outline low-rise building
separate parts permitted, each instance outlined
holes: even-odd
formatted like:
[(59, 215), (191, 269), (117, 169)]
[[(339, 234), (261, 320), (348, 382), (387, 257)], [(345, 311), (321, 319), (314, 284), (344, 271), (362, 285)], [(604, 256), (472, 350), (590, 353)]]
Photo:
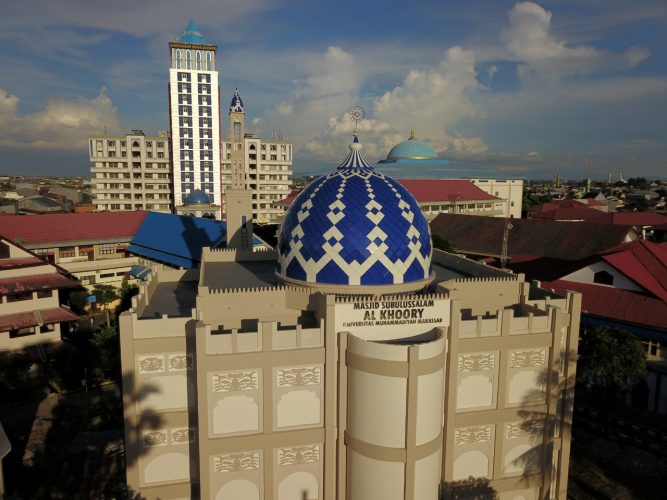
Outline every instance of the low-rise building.
[(3, 215), (0, 219), (0, 233), (13, 240), (37, 254), (62, 267), (78, 279), (83, 286), (92, 287), (95, 283), (110, 284), (118, 287), (129, 270), (138, 263), (138, 258), (126, 252), (130, 242), (148, 212), (141, 211), (127, 212), (52, 214), (31, 216)]
[(409, 190), (418, 202), (428, 220), (435, 218), (438, 214), (445, 213), (490, 216), (500, 217), (507, 216), (509, 201), (492, 195), (479, 188), (472, 181), (453, 179), (398, 179), (399, 183)]
[(78, 286), (77, 282), (69, 278), (63, 270), (4, 236), (0, 236), (0, 352), (18, 350), (32, 346), (61, 341), (62, 328), (67, 322), (77, 320), (78, 316), (60, 303), (59, 290)]
[(148, 210), (171, 213), (173, 198), (170, 165), (169, 139), (167, 133), (161, 133), (156, 136), (147, 136), (140, 130), (135, 130), (129, 134), (121, 136), (89, 136), (89, 153), (93, 186), (92, 189), (93, 201), (98, 211), (125, 211)]

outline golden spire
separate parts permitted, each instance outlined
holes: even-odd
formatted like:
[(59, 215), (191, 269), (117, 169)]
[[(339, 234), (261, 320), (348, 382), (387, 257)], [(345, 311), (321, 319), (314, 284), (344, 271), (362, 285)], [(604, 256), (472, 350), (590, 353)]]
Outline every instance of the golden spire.
[(411, 131), (410, 136), (408, 140), (416, 140), (416, 138), (414, 134), (414, 129), (411, 128)]

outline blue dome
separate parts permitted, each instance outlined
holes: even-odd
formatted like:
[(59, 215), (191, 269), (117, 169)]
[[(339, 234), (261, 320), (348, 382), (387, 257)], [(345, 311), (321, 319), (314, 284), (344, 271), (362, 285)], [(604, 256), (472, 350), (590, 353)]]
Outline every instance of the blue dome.
[(375, 170), (360, 154), (361, 147), (356, 138), (350, 146), (350, 154), (333, 172), (316, 180), (300, 193), (286, 214), (278, 239), (278, 274), (286, 279), (316, 285), (390, 285), (414, 283), (416, 288), (423, 286), (431, 277), (431, 240), (429, 226), (417, 202), (411, 194), (395, 180)]
[(208, 195), (204, 191), (197, 189), (195, 189), (188, 194), (185, 200), (185, 205), (194, 205), (198, 204), (205, 205), (210, 205), (210, 199)]
[(412, 132), (409, 139), (398, 144), (392, 148), (387, 157), (387, 160), (398, 160), (402, 159), (413, 160), (429, 160), (436, 159), (437, 155), (435, 149), (430, 145), (417, 139)]
[(203, 45), (207, 44), (206, 40), (204, 39), (197, 26), (194, 20), (190, 19), (182, 35), (180, 36), (179, 41), (183, 43), (199, 44)]

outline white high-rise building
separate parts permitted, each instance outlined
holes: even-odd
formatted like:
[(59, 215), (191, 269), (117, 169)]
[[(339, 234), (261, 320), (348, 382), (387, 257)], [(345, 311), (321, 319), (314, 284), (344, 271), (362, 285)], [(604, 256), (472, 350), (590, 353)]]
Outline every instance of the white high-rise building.
[(176, 209), (186, 203), (188, 195), (194, 191), (202, 191), (207, 195), (216, 218), (221, 219), (220, 150), (220, 129), (218, 75), (215, 64), (217, 46), (207, 43), (199, 31), (194, 21), (190, 19), (183, 33), (178, 40), (169, 44), (171, 55), (171, 66), (169, 72), (169, 100), (174, 201)]

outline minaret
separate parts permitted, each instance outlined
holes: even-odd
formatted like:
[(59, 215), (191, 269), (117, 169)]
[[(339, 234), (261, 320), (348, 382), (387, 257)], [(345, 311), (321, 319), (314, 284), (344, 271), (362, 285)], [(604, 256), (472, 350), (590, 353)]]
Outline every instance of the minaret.
[(233, 248), (243, 250), (252, 250), (252, 237), (253, 231), (252, 220), (253, 216), (252, 201), (252, 192), (246, 188), (245, 149), (245, 112), (238, 88), (236, 88), (229, 107), (229, 141), (231, 145), (230, 157), (231, 167), (231, 188), (226, 189), (225, 194), (227, 230), (227, 248)]
[[(183, 205), (188, 194), (196, 189), (200, 189), (208, 195), (213, 205), (220, 207), (221, 203), (220, 168), (220, 132), (218, 75), (215, 64), (215, 57), (217, 46), (210, 44), (204, 39), (194, 21), (190, 20), (179, 39), (169, 44), (171, 55), (171, 66), (169, 72), (169, 105), (171, 136), (172, 176), (175, 207)], [(215, 218), (222, 218), (219, 207)]]

